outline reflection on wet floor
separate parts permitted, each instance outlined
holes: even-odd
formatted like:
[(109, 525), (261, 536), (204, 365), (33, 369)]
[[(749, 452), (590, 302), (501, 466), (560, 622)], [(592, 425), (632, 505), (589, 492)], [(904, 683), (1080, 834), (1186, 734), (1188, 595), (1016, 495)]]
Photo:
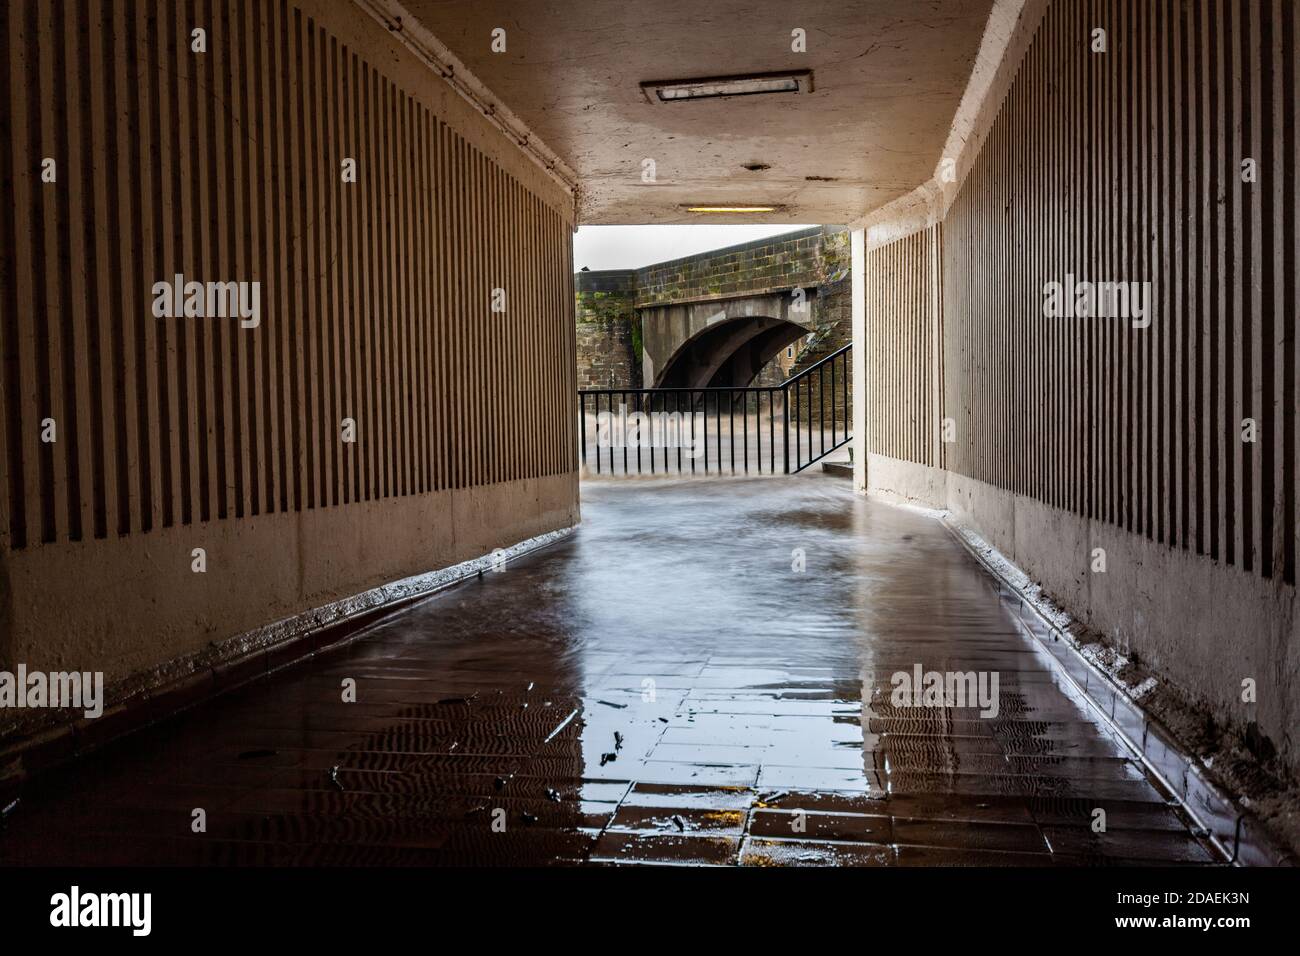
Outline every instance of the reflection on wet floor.
[[(394, 615), (356, 642), (210, 703), (29, 786), (0, 843), (0, 863), (540, 864), (577, 862), (780, 865), (1017, 865), (1214, 862), (1167, 800), (1059, 681), (1043, 655), (1017, 633), (980, 568), (932, 517), (854, 496), (844, 481), (808, 478), (585, 484), (582, 529), (561, 543)], [(891, 675), (925, 671), (998, 673), (997, 716), (981, 716), (979, 706), (894, 706)], [(344, 678), (356, 680), (356, 703), (342, 702)], [(207, 832), (194, 833), (195, 809), (204, 810)]]

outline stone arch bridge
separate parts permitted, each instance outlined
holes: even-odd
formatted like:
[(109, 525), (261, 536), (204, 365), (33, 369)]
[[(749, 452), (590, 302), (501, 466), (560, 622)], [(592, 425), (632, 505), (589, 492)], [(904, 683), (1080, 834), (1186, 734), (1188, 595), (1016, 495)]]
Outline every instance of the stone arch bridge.
[(815, 227), (632, 270), (584, 271), (575, 276), (578, 332), (578, 380), (581, 387), (736, 387), (754, 384), (776, 384), (848, 343), (851, 338), (848, 232), (832, 227)]

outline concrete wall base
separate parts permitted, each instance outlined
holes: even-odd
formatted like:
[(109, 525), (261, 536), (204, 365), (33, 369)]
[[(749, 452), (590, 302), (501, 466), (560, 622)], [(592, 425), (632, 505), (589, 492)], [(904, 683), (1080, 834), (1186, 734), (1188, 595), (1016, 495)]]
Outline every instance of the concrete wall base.
[[(360, 636), (372, 624), (403, 606), (479, 574), (491, 572), (509, 561), (568, 536), (577, 525), (576, 508), (572, 514), (557, 514), (558, 520), (570, 522), (557, 528), (541, 527), (549, 522), (522, 522), (539, 526), (536, 533), (515, 542), (494, 541), (488, 546), (471, 533), (452, 553), (468, 553), (470, 557), (312, 605), (299, 612), (209, 644), (203, 648), (112, 681), (106, 686), (103, 716), (94, 719), (57, 710), (16, 711), (0, 732), (5, 745), (0, 751), (0, 780), (12, 780), (80, 755), (112, 739), (219, 694)], [(58, 669), (32, 663), (28, 670)], [(490, 487), (474, 489), (476, 493), (491, 492)]]
[[(0, 557), (5, 642), (2, 666), (11, 671), (21, 662), (31, 671), (82, 671), (89, 655), (114, 699), (119, 702), (187, 677), (197, 670), (222, 665), (250, 650), (248, 634), (268, 635), (267, 624), (318, 611), (395, 581), (453, 565), (579, 522), (576, 473), (348, 505), (162, 529), (144, 538), (126, 536), (80, 542), (54, 543)], [(0, 729), (0, 740), (56, 719), (57, 711), (16, 711)], [(193, 550), (205, 551), (206, 572), (195, 572)]]

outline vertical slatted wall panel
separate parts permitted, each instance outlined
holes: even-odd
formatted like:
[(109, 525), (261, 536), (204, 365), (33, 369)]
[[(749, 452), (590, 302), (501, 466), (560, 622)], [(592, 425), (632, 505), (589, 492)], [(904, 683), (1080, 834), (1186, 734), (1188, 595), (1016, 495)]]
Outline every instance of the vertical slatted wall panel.
[[(336, 505), (573, 470), (572, 297), (568, 293), (571, 223), (287, 0), (94, 0), (73, 6), (54, 0), (16, 0), (0, 11), (0, 417), (0, 542), (15, 550), (49, 542), (143, 532), (174, 525)], [(154, 319), (152, 285), (178, 273), (188, 280), (261, 282), (261, 325), (243, 330), (233, 318)], [(192, 27), (207, 29), (207, 53), (190, 52)], [(357, 159), (358, 183), (342, 183), (342, 158)], [(356, 444), (339, 440), (343, 418), (356, 420)], [(506, 313), (489, 311), (495, 287), (506, 289)], [(45, 418), (57, 421), (57, 442), (40, 441)], [(40, 180), (45, 157), (57, 162), (57, 182)]]
[(934, 343), (937, 303), (933, 293), (939, 230), (937, 226), (867, 252), (866, 267), (866, 342), (870, 452), (925, 464), (938, 464), (934, 457), (935, 437), (940, 421), (933, 402), (936, 393)]
[[(1296, 23), (1300, 10), (1289, 0), (1080, 0), (1051, 4), (976, 161), (945, 218), (942, 234), (942, 410), (957, 426), (956, 441), (941, 448), (945, 468), (1292, 585), (1297, 571), (1297, 334), (1300, 329), (1297, 173), (1300, 163)], [(930, 411), (897, 383), (930, 367), (916, 322), (920, 275), (911, 267), (929, 229), (868, 253), (868, 298), (873, 451), (930, 465), (927, 454), (905, 440), (911, 423)], [(1043, 285), (1075, 280), (1152, 282), (1151, 327), (1138, 330), (1122, 319), (1044, 318)], [(1092, 29), (1106, 29), (1108, 52), (1091, 52)], [(1257, 181), (1243, 182), (1242, 161), (1255, 160)], [(1255, 422), (1257, 441), (1242, 441), (1243, 418)]]

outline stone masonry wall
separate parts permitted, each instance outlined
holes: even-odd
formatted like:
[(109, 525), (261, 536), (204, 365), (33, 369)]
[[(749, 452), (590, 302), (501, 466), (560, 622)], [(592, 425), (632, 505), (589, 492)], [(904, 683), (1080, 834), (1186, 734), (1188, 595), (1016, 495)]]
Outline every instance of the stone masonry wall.
[(636, 275), (634, 270), (581, 271), (575, 275), (577, 362), (578, 388), (641, 388), (640, 321), (634, 306)]
[(776, 290), (819, 286), (830, 276), (840, 272), (847, 274), (849, 262), (848, 232), (834, 227), (816, 227), (652, 265), (636, 271), (636, 303), (638, 307), (742, 295), (762, 294)]

